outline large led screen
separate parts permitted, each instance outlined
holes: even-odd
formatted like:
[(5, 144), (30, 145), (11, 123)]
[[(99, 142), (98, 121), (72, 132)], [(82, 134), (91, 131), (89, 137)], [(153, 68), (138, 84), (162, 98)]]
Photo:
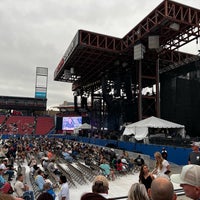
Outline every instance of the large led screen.
[(62, 124), (62, 130), (74, 130), (76, 128), (80, 127), (82, 124), (82, 117), (78, 116), (76, 117), (63, 117)]

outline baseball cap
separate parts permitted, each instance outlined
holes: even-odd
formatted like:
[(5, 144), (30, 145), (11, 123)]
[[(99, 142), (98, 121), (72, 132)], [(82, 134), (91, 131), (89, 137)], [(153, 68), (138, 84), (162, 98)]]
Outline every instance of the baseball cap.
[(96, 182), (102, 182), (103, 184), (103, 186), (109, 187), (109, 183), (108, 180), (105, 176), (99, 175), (97, 176), (96, 176), (93, 182), (93, 186)]
[(187, 165), (183, 167), (181, 173), (179, 174), (172, 174), (170, 177), (171, 181), (175, 183), (181, 184), (185, 184), (194, 186), (198, 186), (199, 188), (200, 184), (200, 167), (199, 165), (195, 165), (192, 164), (188, 165)]
[(200, 142), (194, 142), (190, 145), (192, 146), (196, 146), (200, 147)]

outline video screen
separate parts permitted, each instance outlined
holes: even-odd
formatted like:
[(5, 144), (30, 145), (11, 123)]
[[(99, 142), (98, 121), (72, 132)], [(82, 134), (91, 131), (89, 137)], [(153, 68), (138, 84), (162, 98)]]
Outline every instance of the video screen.
[(63, 117), (62, 126), (62, 130), (74, 130), (76, 128), (80, 127), (82, 124), (82, 117), (78, 116), (79, 117)]

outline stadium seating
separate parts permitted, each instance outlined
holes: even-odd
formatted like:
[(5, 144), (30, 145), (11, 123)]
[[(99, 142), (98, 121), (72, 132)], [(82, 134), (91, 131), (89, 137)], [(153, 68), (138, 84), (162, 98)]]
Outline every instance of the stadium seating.
[(52, 127), (53, 129), (55, 125), (54, 120), (54, 118), (52, 117), (37, 117), (37, 121), (35, 133), (37, 134), (35, 135), (44, 135), (50, 132), (51, 129), (52, 131)]
[(6, 122), (7, 127), (7, 131), (10, 133), (19, 134), (17, 133), (22, 134), (32, 134), (34, 127), (34, 117), (30, 116), (12, 116), (8, 117), (8, 118)]

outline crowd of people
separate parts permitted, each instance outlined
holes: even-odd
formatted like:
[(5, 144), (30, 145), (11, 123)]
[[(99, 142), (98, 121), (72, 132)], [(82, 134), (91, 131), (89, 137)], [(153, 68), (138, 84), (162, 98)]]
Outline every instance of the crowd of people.
[[(180, 174), (171, 174), (170, 164), (168, 160), (167, 150), (164, 147), (160, 152), (158, 151), (154, 153), (155, 163), (155, 168), (151, 170), (139, 153), (136, 158), (130, 157), (128, 151), (123, 151), (120, 155), (116, 153), (114, 149), (105, 149), (105, 148), (72, 141), (68, 141), (43, 138), (32, 140), (25, 139), (21, 140), (13, 140), (2, 142), (0, 150), (1, 163), (0, 166), (0, 200), (4, 194), (10, 196), (10, 199), (16, 199), (35, 200), (34, 193), (30, 188), (32, 187), (26, 183), (25, 180), (24, 174), (16, 172), (18, 170), (14, 168), (14, 162), (24, 162), (27, 158), (30, 170), (40, 193), (36, 200), (43, 200), (47, 199), (70, 200), (70, 191), (67, 177), (60, 172), (56, 165), (56, 160), (59, 155), (68, 162), (72, 163), (81, 158), (85, 163), (91, 167), (98, 166), (100, 175), (96, 176), (92, 185), (91, 192), (82, 195), (80, 200), (105, 199), (109, 199), (109, 181), (114, 181), (116, 177), (116, 173), (120, 173), (125, 174), (130, 172), (132, 173), (137, 168), (139, 171), (138, 182), (131, 185), (127, 195), (128, 200), (174, 200), (177, 198), (174, 192), (174, 188), (172, 183), (178, 183), (183, 188), (185, 195), (195, 200), (200, 200), (200, 152), (199, 150), (200, 144), (195, 141), (192, 145), (192, 151), (189, 156), (188, 161), (188, 165), (184, 166)], [(59, 185), (54, 185), (45, 175), (45, 170), (55, 175), (58, 179)], [(55, 186), (60, 188), (56, 194), (54, 190)], [(17, 174), (15, 182), (13, 179), (13, 174)], [(8, 176), (6, 181), (4, 176)], [(12, 188), (11, 181), (14, 183)], [(9, 199), (7, 196), (3, 199)], [(39, 158), (40, 164), (37, 162)]]

